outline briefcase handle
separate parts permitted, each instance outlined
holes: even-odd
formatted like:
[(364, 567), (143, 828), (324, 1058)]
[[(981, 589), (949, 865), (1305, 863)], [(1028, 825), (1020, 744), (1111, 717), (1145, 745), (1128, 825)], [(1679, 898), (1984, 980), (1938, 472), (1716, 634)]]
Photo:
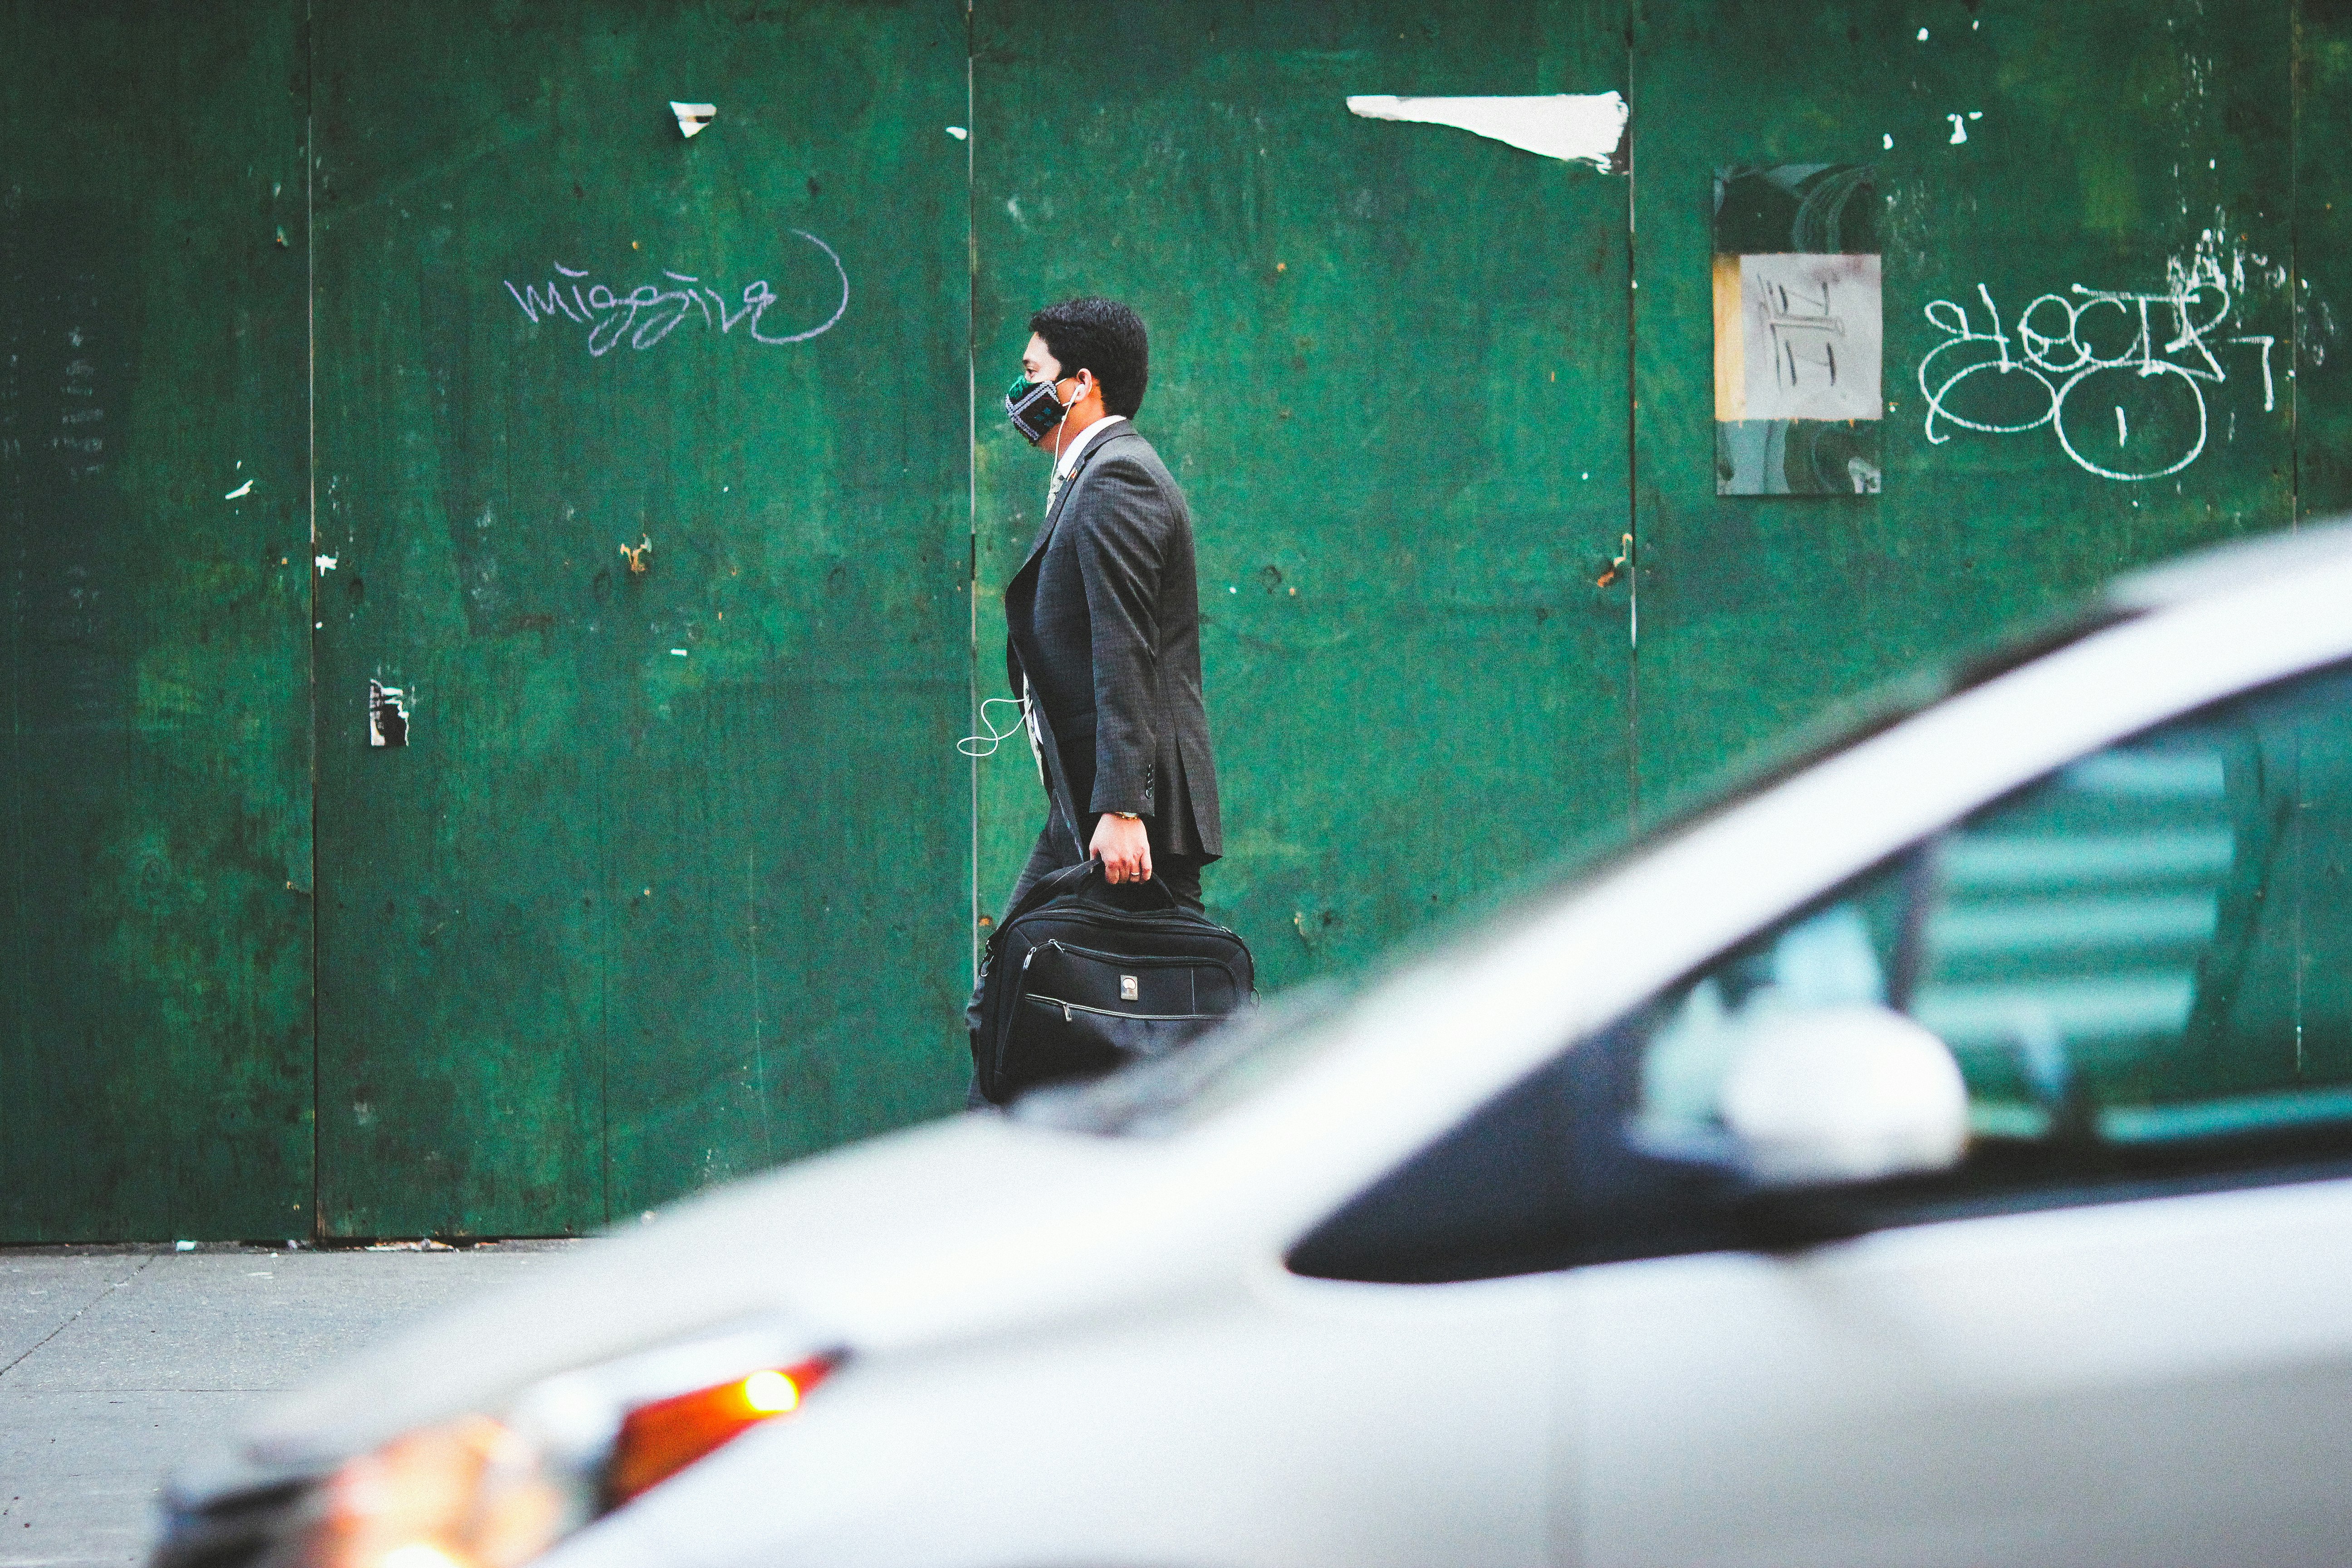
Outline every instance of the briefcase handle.
[[(1053, 872), (1038, 879), (1004, 918), (1003, 926), (1009, 926), (1017, 918), (1067, 893), (1078, 890), (1091, 880), (1100, 880), (1107, 892), (1110, 889), (1100, 858), (1090, 858), (1085, 862)], [(1173, 910), (1181, 906), (1172, 889), (1155, 874), (1142, 888), (1146, 891), (1158, 893), (1160, 907)]]

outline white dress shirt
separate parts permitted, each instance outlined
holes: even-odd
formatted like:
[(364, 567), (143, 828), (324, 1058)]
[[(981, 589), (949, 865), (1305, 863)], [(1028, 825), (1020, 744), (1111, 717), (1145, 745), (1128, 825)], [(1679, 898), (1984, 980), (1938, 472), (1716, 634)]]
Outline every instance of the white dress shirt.
[(1127, 422), (1124, 416), (1108, 415), (1089, 426), (1062, 447), (1055, 467), (1054, 480), (1056, 486), (1069, 475), (1081, 454), (1091, 442), (1115, 424)]

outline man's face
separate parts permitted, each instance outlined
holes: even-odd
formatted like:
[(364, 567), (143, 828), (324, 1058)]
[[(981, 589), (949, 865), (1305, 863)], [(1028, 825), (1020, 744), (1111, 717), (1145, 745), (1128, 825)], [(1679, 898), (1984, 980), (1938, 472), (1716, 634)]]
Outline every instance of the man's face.
[[(1041, 336), (1033, 333), (1022, 359), (1024, 374), (1034, 382), (1051, 382), (1055, 384), (1055, 397), (1067, 406), (1079, 401), (1081, 391), (1089, 388), (1090, 383), (1081, 378), (1085, 373), (1066, 375)], [(1032, 442), (1033, 447), (1045, 444), (1046, 437), (1043, 437)], [(1048, 434), (1057, 437), (1061, 427), (1057, 426), (1055, 431)]]
[(1024, 371), (1033, 382), (1060, 381), (1062, 374), (1058, 362), (1053, 355), (1042, 336), (1033, 333), (1022, 357)]

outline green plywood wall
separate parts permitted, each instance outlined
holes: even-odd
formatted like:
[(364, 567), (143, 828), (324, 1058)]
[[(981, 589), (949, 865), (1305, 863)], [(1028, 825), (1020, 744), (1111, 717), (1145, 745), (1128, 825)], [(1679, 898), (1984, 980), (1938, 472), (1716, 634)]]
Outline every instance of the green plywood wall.
[[(999, 591), (1034, 531), (1045, 470), (993, 414), (1037, 304), (1085, 290), (1129, 298), (1152, 325), (1156, 374), (1140, 420), (1190, 492), (1201, 536), (1206, 672), (1231, 849), (1207, 888), (1276, 987), (1355, 964), (1582, 836), (1620, 832), (1750, 744), (1849, 691), (2050, 613), (2125, 564), (2352, 502), (2340, 163), (2352, 30), (2338, 5), (1927, 0), (1759, 5), (1654, 0), (1339, 5), (746, 4), (58, 5), (0, 3), (0, 512), (7, 521), (5, 940), (15, 978), (0, 1010), (0, 1240), (577, 1232), (769, 1163), (956, 1107), (969, 960), (1040, 815), (1021, 748), (968, 763), (952, 746), (1001, 682)], [(1839, 160), (1876, 166), (1886, 276), (1885, 491), (1866, 500), (1717, 499), (1712, 491), (1708, 192), (1719, 165)], [(1916, 378), (1942, 300), (1980, 319), (2074, 287), (2154, 294), (2208, 262), (2231, 288), (2202, 449), (2160, 482), (2102, 479), (2044, 430), (1930, 440)], [(1559, 164), (1452, 129), (1356, 119), (1347, 96), (1610, 91), (1633, 100), (1628, 174)], [(2119, 467), (2124, 405), (2145, 449), (2187, 429), (2186, 377), (2106, 373), (2081, 391), (2080, 450)], [(410, 744), (368, 745), (368, 681), (404, 690)], [(682, 139), (669, 100), (717, 102), (712, 128)], [(1595, 585), (1630, 531), (1640, 570)]]
[(5, 803), (0, 831), (0, 1239), (308, 1235), (312, 1227), (310, 793), (308, 788), (304, 150), (305, 71), (300, 5), (254, 4), (226, 11), (123, 5), (0, 7), (0, 542), (7, 575), (0, 695)]
[(2287, 260), (2293, 271), (2295, 306), (2293, 363), (2295, 379), (2294, 471), (2298, 516), (2327, 516), (2352, 509), (2352, 191), (2344, 180), (2342, 151), (2352, 135), (2352, 5), (2305, 0), (2292, 12), (2294, 75), (2291, 87), (2294, 246)]
[[(1208, 906), (1253, 942), (1263, 984), (1277, 986), (1355, 963), (1579, 834), (1624, 818), (1628, 680), (1625, 590), (1593, 585), (1626, 529), (1624, 183), (1444, 127), (1372, 122), (1347, 111), (1349, 94), (1533, 94), (1622, 89), (1623, 9), (1595, 4), (1114, 7), (1102, 23), (1121, 44), (1071, 70), (1066, 7), (993, 4), (975, 15), (975, 328), (981, 386), (992, 396), (1015, 373), (1033, 309), (1081, 291), (1132, 301), (1153, 331), (1151, 387), (1139, 418), (1190, 497), (1202, 565), (1204, 677), (1224, 799), (1228, 857), (1205, 876)], [(976, 444), (982, 648), (1001, 647), (999, 595), (1034, 532), (1048, 468), (992, 416)], [(1043, 815), (1031, 760), (1016, 746), (981, 764), (982, 911), (995, 912)], [(982, 692), (1002, 690), (1002, 658), (982, 657)]]
[[(2289, 7), (2285, 5), (2063, 5), (2001, 0), (1931, 4), (1639, 5), (1633, 39), (1640, 640), (1639, 789), (1655, 809), (1736, 753), (1877, 679), (2058, 612), (2121, 568), (2220, 538), (2289, 522), (2296, 399), (2287, 279), (2293, 266)], [(1707, 257), (1712, 175), (1718, 166), (1827, 162), (1875, 165), (1885, 281), (1885, 491), (1869, 499), (1717, 498), (1713, 490)], [(2082, 302), (2076, 289), (2153, 296), (2151, 361), (2227, 376), (2226, 382), (2133, 365), (2089, 374), (1994, 369), (1952, 384), (1954, 372), (2002, 353), (1998, 343), (1946, 343), (1926, 311), (2007, 337), (2022, 361), (2019, 313), (2042, 295)], [(2137, 300), (2082, 310), (2081, 345), (2105, 361), (2126, 357), (2141, 331)], [(2062, 391), (2073, 458), (2052, 426), (2000, 436), (1927, 420), (1921, 364), (1952, 412), (1980, 425), (2026, 424)], [(2208, 287), (2192, 310), (2214, 363), (2179, 337), (2165, 297), (2175, 276), (2227, 282), (2228, 298)], [(2067, 307), (2042, 304), (2026, 325), (2060, 337)], [(2091, 471), (2155, 471), (2194, 458), (2166, 479), (2126, 484)], [(2074, 363), (2081, 349), (2043, 347), (2042, 364)], [(2228, 339), (2273, 337), (2267, 389), (2262, 346)]]
[[(954, 741), (967, 690), (963, 148), (942, 130), (964, 118), (962, 16), (946, 6), (407, 6), (413, 27), (351, 8), (320, 18), (318, 44), (320, 542), (338, 567), (320, 580), (320, 1205), (337, 1233), (538, 1233), (593, 1228), (718, 1179), (956, 1106), (968, 803)], [(404, 749), (367, 744), (367, 682), (401, 688), (413, 715)], [(675, 99), (719, 104), (718, 122), (688, 141), (666, 105)], [(666, 289), (677, 297), (632, 313), (598, 301)], [(574, 309), (525, 310), (560, 289)]]

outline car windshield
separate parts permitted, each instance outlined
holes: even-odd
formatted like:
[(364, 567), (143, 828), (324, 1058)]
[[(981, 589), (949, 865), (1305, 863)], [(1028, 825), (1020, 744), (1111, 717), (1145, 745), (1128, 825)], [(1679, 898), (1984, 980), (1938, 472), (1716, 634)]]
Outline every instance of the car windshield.
[(1153, 1136), (1191, 1125), (1256, 1092), (1342, 1038), (1345, 1005), (1368, 982), (1437, 948), (1473, 942), (1629, 858), (1769, 789), (1779, 783), (1944, 700), (2126, 618), (2133, 612), (2103, 608), (2012, 644), (1993, 656), (1913, 673), (1835, 706), (1812, 722), (1789, 731), (1671, 798), (1654, 825), (1630, 838), (1615, 832), (1589, 838), (1358, 976), (1322, 979), (1283, 994), (1183, 1047), (1089, 1082), (1045, 1088), (1014, 1101), (1010, 1115), (1031, 1124), (1109, 1135)]

